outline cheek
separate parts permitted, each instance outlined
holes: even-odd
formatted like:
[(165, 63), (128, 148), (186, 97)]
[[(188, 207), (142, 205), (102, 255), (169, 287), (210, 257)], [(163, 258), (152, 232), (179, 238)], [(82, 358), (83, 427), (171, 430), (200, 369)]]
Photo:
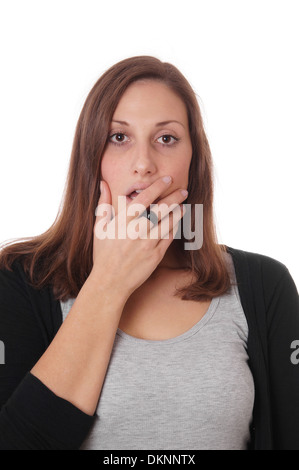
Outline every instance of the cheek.
[(101, 177), (108, 185), (110, 190), (111, 196), (111, 203), (115, 211), (115, 214), (117, 214), (118, 200), (118, 195), (122, 195), (122, 188), (124, 179), (122, 176), (122, 168), (120, 165), (107, 155), (102, 157), (101, 168)]
[(122, 180), (122, 174), (123, 170), (122, 166), (120, 166), (118, 162), (115, 161), (107, 156), (106, 158), (104, 154), (104, 156), (101, 163), (101, 175), (102, 179), (106, 181), (110, 187), (111, 190), (117, 190)]
[(113, 174), (115, 170), (115, 165), (113, 161), (109, 156), (104, 154), (101, 163), (101, 174), (103, 179), (109, 183), (109, 181), (113, 175)]
[(179, 186), (183, 188), (187, 188), (188, 184), (188, 180), (189, 172), (190, 162), (185, 160), (173, 170), (172, 174), (175, 180)]

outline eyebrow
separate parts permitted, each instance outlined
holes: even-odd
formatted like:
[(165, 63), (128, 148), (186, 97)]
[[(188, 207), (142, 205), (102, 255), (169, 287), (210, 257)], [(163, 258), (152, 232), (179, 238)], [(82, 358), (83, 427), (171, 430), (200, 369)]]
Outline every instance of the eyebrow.
[[(176, 120), (167, 120), (169, 121), (164, 121), (157, 123), (156, 122), (156, 127), (157, 127), (169, 124), (170, 123), (176, 123), (180, 124), (184, 129), (186, 127), (180, 122)], [(115, 120), (113, 120), (111, 121), (122, 125), (129, 126), (130, 124), (125, 121)]]

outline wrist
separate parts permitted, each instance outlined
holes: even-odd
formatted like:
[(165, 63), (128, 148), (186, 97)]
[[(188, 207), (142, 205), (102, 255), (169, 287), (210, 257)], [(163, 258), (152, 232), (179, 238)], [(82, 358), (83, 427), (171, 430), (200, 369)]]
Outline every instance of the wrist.
[(92, 269), (85, 283), (88, 288), (95, 295), (99, 295), (101, 299), (105, 298), (115, 304), (123, 307), (131, 294), (128, 292), (117, 283), (110, 280), (107, 277), (103, 272), (96, 271)]

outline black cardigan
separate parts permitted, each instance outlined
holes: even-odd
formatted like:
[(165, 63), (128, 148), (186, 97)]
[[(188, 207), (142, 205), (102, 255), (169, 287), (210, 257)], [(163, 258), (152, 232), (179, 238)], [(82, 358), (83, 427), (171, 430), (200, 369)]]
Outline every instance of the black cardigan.
[[(5, 348), (5, 363), (0, 365), (0, 449), (78, 449), (85, 438), (95, 418), (86, 414), (67, 401), (57, 396), (29, 372), (44, 352), (54, 337), (62, 322), (62, 314), (59, 301), (55, 299), (51, 287), (46, 287), (38, 291), (29, 286), (21, 265), (15, 261), (12, 271), (0, 270), (0, 339)], [(241, 301), (249, 326), (248, 346), (249, 364), (255, 381), (255, 400), (253, 417), (251, 449), (264, 450), (277, 449), (299, 450), (299, 364), (293, 342), (299, 339), (299, 301), (297, 289), (289, 272), (283, 264), (269, 257), (227, 247), (233, 258)]]

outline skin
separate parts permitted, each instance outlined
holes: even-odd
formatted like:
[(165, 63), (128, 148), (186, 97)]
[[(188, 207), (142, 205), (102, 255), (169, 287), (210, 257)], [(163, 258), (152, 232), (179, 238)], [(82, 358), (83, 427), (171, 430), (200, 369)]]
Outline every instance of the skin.
[[(153, 240), (111, 239), (98, 240), (95, 229), (93, 252), (93, 269), (81, 289), (71, 309), (52, 342), (30, 372), (58, 396), (68, 401), (89, 415), (93, 415), (96, 409), (109, 362), (118, 326), (134, 335), (134, 311), (128, 307), (128, 298), (132, 301), (143, 318), (139, 319), (140, 328), (155, 338), (159, 329), (159, 339), (179, 334), (182, 328), (181, 321), (182, 306), (173, 305), (169, 311), (169, 288), (175, 283), (173, 277), (167, 280), (176, 261), (175, 254), (171, 253), (172, 239)], [(120, 125), (113, 122), (110, 135), (116, 132), (125, 134), (125, 142), (118, 146), (108, 142), (102, 162), (102, 176), (104, 188), (101, 192), (99, 203), (112, 204), (117, 216), (117, 196), (126, 194), (131, 185), (137, 182), (153, 183), (139, 196), (139, 201), (146, 203), (146, 207), (158, 198), (179, 204), (185, 199), (179, 189), (187, 189), (192, 150), (188, 127), (187, 112), (181, 99), (163, 84), (151, 81), (132, 84), (122, 97), (112, 119), (128, 121), (129, 126)], [(139, 309), (138, 294), (133, 297), (140, 286), (139, 295), (143, 291), (143, 299), (149, 303), (153, 300), (158, 301), (162, 289), (164, 297), (157, 307), (159, 318), (147, 317), (148, 309)], [(160, 262), (162, 266), (160, 280), (146, 291), (150, 276)], [(163, 143), (161, 137), (165, 134), (181, 138), (176, 145)], [(205, 311), (198, 312), (197, 302), (193, 318), (187, 318), (186, 329)], [(175, 120), (180, 122), (157, 127), (156, 122)], [(162, 177), (169, 175), (173, 178), (172, 182), (164, 183)], [(95, 227), (101, 219), (97, 215)], [(151, 225), (144, 217), (146, 227)], [(153, 331), (147, 329), (150, 321)]]
[[(101, 170), (103, 179), (109, 186), (111, 194), (111, 203), (117, 215), (118, 211), (118, 196), (125, 195), (130, 187), (137, 182), (151, 184), (163, 176), (170, 175), (173, 180), (171, 187), (166, 189), (159, 199), (164, 198), (176, 190), (188, 188), (188, 176), (192, 155), (192, 146), (189, 131), (187, 109), (181, 98), (163, 83), (152, 80), (144, 80), (133, 83), (129, 86), (121, 98), (113, 116), (110, 129), (108, 142), (102, 160)], [(175, 267), (177, 262), (171, 245), (159, 266)], [(157, 123), (168, 121), (170, 123), (157, 126)], [(124, 121), (128, 124), (121, 124), (115, 121)]]

